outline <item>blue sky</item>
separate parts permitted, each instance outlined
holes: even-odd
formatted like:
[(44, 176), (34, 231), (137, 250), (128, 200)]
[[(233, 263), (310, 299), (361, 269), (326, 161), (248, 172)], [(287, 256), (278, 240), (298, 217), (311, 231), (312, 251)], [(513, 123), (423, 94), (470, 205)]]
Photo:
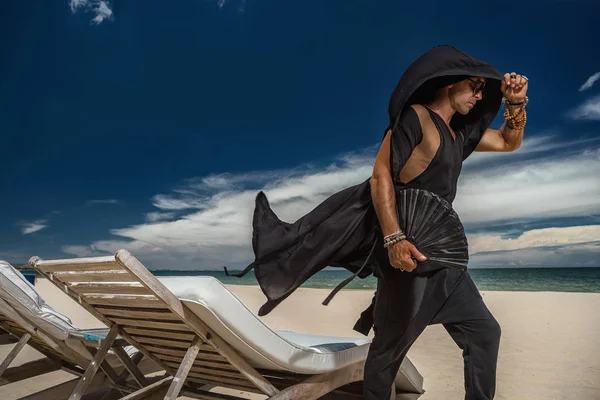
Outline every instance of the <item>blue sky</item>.
[(224, 264), (239, 268), (251, 261), (250, 226), (254, 195), (264, 189), (276, 212), (290, 223), (334, 192), (367, 179), (387, 118), (387, 101), (403, 70), (421, 53), (438, 44), (450, 44), (494, 65), (501, 72), (517, 71), (530, 77), (528, 120), (523, 148), (511, 154), (475, 154), (465, 163), (455, 204), (469, 235), (473, 267), (600, 266), (600, 70), (597, 18), (600, 6), (593, 1), (556, 1), (511, 3), (491, 2), (306, 1), (299, 3), (245, 0), (133, 1), (66, 0), (0, 3), (0, 129), (2, 133), (0, 187), (0, 258), (19, 264), (35, 254), (47, 258), (106, 255), (125, 247), (151, 268), (215, 269)]

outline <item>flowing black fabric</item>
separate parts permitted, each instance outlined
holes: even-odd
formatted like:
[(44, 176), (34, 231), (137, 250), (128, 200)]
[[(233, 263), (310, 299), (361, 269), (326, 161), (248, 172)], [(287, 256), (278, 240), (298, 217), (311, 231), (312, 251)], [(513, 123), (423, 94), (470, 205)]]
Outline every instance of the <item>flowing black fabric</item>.
[[(369, 257), (376, 246), (382, 247), (379, 225), (372, 201), (369, 179), (359, 184), (337, 192), (325, 200), (312, 210), (293, 223), (282, 222), (272, 210), (264, 193), (260, 192), (256, 198), (253, 220), (252, 246), (256, 259), (238, 276), (242, 276), (253, 270), (267, 301), (259, 310), (258, 315), (266, 315), (316, 273), (328, 266), (345, 268), (360, 278), (365, 278), (376, 271), (375, 257)], [(453, 130), (464, 137), (463, 161), (474, 150), (483, 133), (489, 126), (498, 112), (501, 101), (500, 82), (503, 76), (491, 66), (470, 56), (451, 46), (438, 46), (425, 53), (409, 66), (393, 92), (389, 105), (390, 124), (386, 130), (392, 129), (390, 165), (397, 185), (400, 171), (418, 141), (403, 134), (403, 115), (408, 106), (428, 101), (437, 88), (462, 80), (467, 76), (479, 76), (487, 78), (487, 94), (466, 116), (456, 115), (451, 122)], [(343, 285), (339, 285), (325, 301), (326, 304)]]

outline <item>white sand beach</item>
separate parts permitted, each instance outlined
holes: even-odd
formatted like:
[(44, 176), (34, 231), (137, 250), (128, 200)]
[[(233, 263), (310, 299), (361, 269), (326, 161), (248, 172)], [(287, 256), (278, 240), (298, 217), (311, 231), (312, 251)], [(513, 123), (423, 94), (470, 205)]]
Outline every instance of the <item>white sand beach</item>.
[[(502, 327), (502, 334), (498, 370), (496, 399), (510, 400), (561, 399), (593, 400), (600, 398), (600, 293), (500, 292), (482, 292), (483, 298)], [(373, 290), (344, 290), (326, 307), (320, 304), (331, 290), (301, 288), (262, 320), (272, 328), (313, 334), (362, 336), (351, 329), (360, 312), (370, 303)], [(409, 357), (424, 377), (425, 394), (419, 400), (448, 399), (464, 399), (462, 354), (441, 325), (428, 327), (409, 352)], [(70, 317), (75, 325), (86, 328), (103, 327), (102, 323), (44, 279), (38, 279), (36, 287), (45, 300), (58, 311)], [(18, 399), (73, 379), (73, 375), (60, 371), (0, 387), (2, 400)], [(257, 286), (227, 285), (254, 314), (264, 301), (264, 296)], [(11, 366), (15, 366), (40, 357), (39, 353), (29, 348), (18, 356)], [(13, 345), (2, 345), (0, 349), (0, 359), (4, 358)], [(256, 395), (247, 398), (265, 398)]]

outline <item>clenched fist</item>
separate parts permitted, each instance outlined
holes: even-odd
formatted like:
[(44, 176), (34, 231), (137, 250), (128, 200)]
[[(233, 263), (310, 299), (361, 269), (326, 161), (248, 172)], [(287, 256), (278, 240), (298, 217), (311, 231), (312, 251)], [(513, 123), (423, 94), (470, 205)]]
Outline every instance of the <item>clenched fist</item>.
[(401, 270), (411, 272), (417, 267), (417, 261), (425, 261), (426, 257), (416, 249), (414, 245), (407, 240), (403, 240), (388, 247), (388, 254), (390, 263), (393, 267)]
[(501, 83), (501, 90), (505, 97), (511, 102), (520, 102), (525, 100), (526, 95), (528, 87), (528, 78), (522, 75), (517, 74), (514, 72), (510, 73), (506, 73), (504, 76), (504, 79)]

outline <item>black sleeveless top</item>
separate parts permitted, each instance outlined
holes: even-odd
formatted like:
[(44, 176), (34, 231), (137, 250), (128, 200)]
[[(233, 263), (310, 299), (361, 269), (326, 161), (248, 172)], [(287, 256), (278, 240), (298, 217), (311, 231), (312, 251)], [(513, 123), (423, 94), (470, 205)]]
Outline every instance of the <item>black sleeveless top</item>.
[(410, 156), (415, 147), (421, 142), (423, 135), (418, 115), (413, 108), (409, 107), (401, 117), (400, 124), (393, 135), (391, 147), (391, 157), (395, 160), (396, 168), (392, 168), (394, 175), (394, 182), (397, 189), (412, 188), (424, 189), (433, 192), (452, 204), (455, 199), (458, 179), (462, 169), (464, 142), (463, 132), (456, 132), (456, 140), (453, 136), (442, 117), (427, 107), (425, 107), (432, 119), (439, 133), (440, 143), (438, 150), (425, 170), (409, 182), (404, 183), (399, 180), (399, 172)]
[[(252, 224), (252, 247), (255, 258), (238, 277), (254, 270), (255, 276), (268, 301), (257, 311), (259, 316), (266, 315), (314, 274), (328, 266), (344, 268), (362, 278), (369, 276), (378, 266), (372, 255), (381, 247), (381, 236), (372, 227), (378, 225), (370, 187), (371, 181), (368, 177), (362, 182), (339, 191), (326, 198), (312, 210), (294, 221), (286, 222), (281, 220), (272, 209), (265, 193), (261, 191), (256, 196)], [(396, 186), (401, 167), (419, 142), (420, 128), (415, 111), (410, 108), (410, 104), (421, 104), (438, 88), (463, 77), (476, 75), (487, 78), (487, 95), (465, 116), (458, 114), (453, 117), (452, 126), (459, 137), (454, 141), (441, 120), (433, 115), (441, 134), (440, 149), (432, 164), (421, 176), (406, 185), (428, 188), (448, 201), (454, 200), (457, 179), (460, 169), (459, 154), (466, 158), (473, 152), (485, 131), (497, 115), (502, 102), (501, 82), (504, 76), (490, 65), (450, 46), (437, 46), (422, 55), (410, 65), (402, 75), (392, 94), (388, 109), (390, 121), (384, 132), (393, 131), (390, 167)], [(418, 129), (399, 129), (402, 125), (411, 126), (411, 119)], [(348, 280), (337, 286), (332, 295), (346, 284)], [(404, 122), (399, 123), (404, 114)]]

